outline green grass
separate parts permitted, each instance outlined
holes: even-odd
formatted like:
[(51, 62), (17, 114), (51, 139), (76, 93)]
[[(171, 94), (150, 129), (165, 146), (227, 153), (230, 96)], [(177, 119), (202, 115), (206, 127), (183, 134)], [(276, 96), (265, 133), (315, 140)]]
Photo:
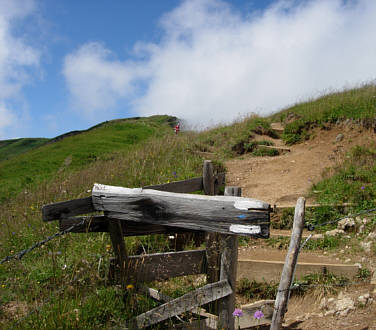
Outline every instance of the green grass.
[(96, 129), (92, 129), (77, 135), (67, 137), (54, 143), (50, 143), (6, 160), (0, 162), (0, 201), (3, 201), (25, 189), (28, 190), (32, 187), (52, 178), (57, 175), (63, 172), (75, 172), (88, 166), (98, 160), (104, 160), (113, 158), (115, 154), (120, 154), (126, 152), (131, 149), (136, 145), (143, 143), (154, 134), (162, 134), (167, 132), (171, 129), (168, 124), (169, 116), (155, 116), (143, 119), (138, 119), (119, 120), (99, 125)]
[[(330, 93), (295, 105), (279, 112), (269, 118), (273, 121), (278, 121), (287, 123), (282, 138), (289, 144), (300, 142), (309, 137), (309, 129), (313, 127), (326, 127), (331, 124), (348, 119), (352, 119), (363, 123), (364, 126), (371, 127), (375, 119), (376, 105), (376, 84), (366, 84), (358, 88)], [(289, 117), (293, 117), (293, 121), (289, 123)]]
[(357, 146), (348, 154), (343, 164), (327, 172), (323, 180), (312, 187), (312, 190), (319, 191), (316, 198), (322, 203), (340, 203), (349, 202), (357, 204), (359, 209), (371, 208), (376, 206), (376, 144), (369, 146)]
[(0, 162), (9, 159), (18, 155), (24, 153), (40, 146), (46, 143), (50, 139), (40, 138), (19, 138), (21, 139), (4, 140), (0, 140)]
[[(355, 90), (326, 96), (313, 101), (300, 104), (267, 118), (251, 116), (227, 126), (220, 126), (204, 132), (184, 132), (175, 137), (170, 126), (174, 117), (160, 116), (103, 123), (89, 130), (25, 152), (0, 162), (0, 199), (0, 259), (26, 248), (58, 230), (58, 222), (42, 223), (41, 218), (41, 207), (48, 203), (89, 196), (94, 182), (127, 187), (136, 187), (186, 179), (201, 176), (203, 159), (210, 156), (199, 153), (208, 152), (218, 171), (223, 171), (223, 161), (240, 155), (234, 146), (244, 148), (254, 144), (254, 134), (271, 135), (270, 123), (276, 120), (286, 121), (288, 113), (294, 112), (304, 125), (303, 131), (291, 128), (292, 137), (298, 135), (303, 139), (309, 136), (311, 127), (323, 125), (347, 118), (360, 119), (373, 118), (375, 111), (375, 86), (366, 86)], [(15, 261), (0, 265), (0, 327), (22, 329), (80, 328), (89, 329), (110, 329), (123, 327), (125, 320), (154, 307), (156, 303), (130, 289), (125, 295), (107, 280), (109, 261), (114, 252), (107, 247), (111, 244), (108, 233), (91, 233), (87, 234), (70, 234), (56, 239), (26, 255), (21, 261)], [(359, 203), (359, 209), (371, 206), (375, 197), (375, 146), (367, 146), (354, 150), (342, 165), (328, 172), (324, 180), (311, 189), (320, 191), (317, 198), (324, 203), (351, 201)], [(166, 238), (163, 234), (125, 238), (129, 254), (172, 251)], [(251, 298), (270, 297), (275, 293), (275, 284), (256, 284), (248, 281), (241, 284), (240, 290)], [(177, 296), (193, 289), (193, 280), (175, 279), (160, 284), (166, 293)], [(321, 223), (343, 214), (342, 210), (322, 207), (315, 210), (307, 210), (307, 219), (315, 223)], [(306, 249), (319, 250), (332, 250), (341, 248), (348, 242), (337, 237), (308, 242)], [(292, 213), (286, 210), (280, 228), (291, 227)], [(331, 278), (311, 278), (304, 280), (309, 284), (329, 283)], [(268, 240), (271, 245), (278, 244), (281, 249), (288, 245), (286, 239)], [(15, 321), (35, 308), (39, 309), (16, 325)], [(376, 224), (375, 219), (367, 226), (365, 236)], [(169, 327), (170, 320), (159, 327)], [(360, 277), (365, 278), (368, 271), (363, 271)], [(247, 238), (239, 242), (247, 245)]]

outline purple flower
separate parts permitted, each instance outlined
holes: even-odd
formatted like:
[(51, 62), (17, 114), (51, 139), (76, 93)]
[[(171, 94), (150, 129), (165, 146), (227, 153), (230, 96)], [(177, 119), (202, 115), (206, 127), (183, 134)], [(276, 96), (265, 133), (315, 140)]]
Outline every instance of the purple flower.
[(361, 186), (361, 190), (364, 190), (365, 188), (365, 186)]
[(242, 310), (238, 308), (235, 308), (234, 312), (231, 314), (236, 317), (241, 317), (243, 314)]
[(264, 317), (264, 315), (262, 311), (261, 310), (257, 310), (254, 314), (254, 318), (259, 320)]
[(176, 177), (177, 177), (177, 175), (176, 171), (173, 171), (173, 176)]

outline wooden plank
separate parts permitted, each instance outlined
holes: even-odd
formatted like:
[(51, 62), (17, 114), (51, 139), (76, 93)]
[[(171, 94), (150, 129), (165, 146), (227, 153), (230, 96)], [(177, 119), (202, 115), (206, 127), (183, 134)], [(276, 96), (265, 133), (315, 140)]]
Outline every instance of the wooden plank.
[[(189, 233), (204, 233), (201, 231), (197, 231), (189, 230), (182, 228), (167, 226), (157, 225), (146, 223), (122, 220), (121, 225), (124, 236), (137, 236), (155, 234)], [(101, 232), (108, 232), (108, 218), (102, 215), (98, 216), (86, 216), (72, 217), (65, 219), (59, 220), (59, 226), (60, 230), (65, 230), (73, 225), (85, 220), (85, 223), (79, 226), (75, 227), (72, 231), (74, 233)]]
[[(208, 313), (204, 308), (199, 307), (191, 310), (190, 312), (193, 314), (200, 316), (203, 322), (202, 325), (204, 325), (210, 329), (217, 329), (217, 315), (212, 314)], [(155, 289), (147, 287), (146, 285), (142, 285), (138, 287), (138, 291), (145, 294), (151, 298), (157, 301), (162, 302), (167, 302), (175, 299)], [(189, 329), (191, 329), (192, 323), (188, 323)], [(183, 323), (182, 327), (185, 328)], [(198, 328), (201, 329), (203, 328)]]
[(42, 215), (43, 221), (47, 221), (56, 220), (73, 216), (83, 214), (94, 212), (95, 210), (92, 203), (92, 197), (83, 198), (56, 203), (50, 204), (43, 206), (42, 211)]
[(257, 149), (263, 148), (266, 149), (275, 149), (279, 151), (281, 151), (290, 152), (290, 148), (284, 147), (273, 146), (263, 145), (256, 145)]
[(226, 296), (232, 293), (232, 290), (227, 281), (220, 281), (218, 282), (209, 284), (186, 294), (181, 297), (177, 298), (138, 316), (129, 323), (129, 328), (143, 328), (160, 322), (208, 303)]
[(93, 190), (93, 200), (94, 208), (98, 211), (108, 211), (109, 217), (125, 220), (171, 226), (189, 229), (238, 235), (262, 237), (266, 239), (269, 235), (270, 218), (269, 213), (269, 204), (255, 199), (227, 196), (212, 196), (185, 194), (180, 194), (151, 190), (133, 189), (95, 184)]
[(202, 177), (199, 177), (195, 178), (182, 181), (173, 182), (164, 184), (154, 185), (143, 187), (143, 189), (154, 189), (154, 190), (171, 192), (180, 193), (189, 193), (204, 189), (203, 188)]
[[(236, 278), (238, 253), (238, 238), (233, 235), (220, 235), (221, 249), (220, 280), (224, 280), (227, 279), (234, 293), (218, 301), (219, 311), (219, 326), (229, 330), (233, 330), (235, 326), (235, 320), (232, 314), (235, 309)], [(225, 196), (241, 196), (241, 187), (225, 187)]]
[(271, 328), (271, 330), (277, 330), (281, 329), (284, 316), (287, 309), (287, 305), (289, 297), (289, 289), (292, 283), (295, 269), (298, 257), (301, 238), (304, 226), (305, 206), (305, 199), (302, 197), (298, 199), (295, 210), (293, 228), (288, 252), (286, 256), (285, 264), (283, 269), (279, 286), (275, 302)]
[[(241, 310), (243, 311), (243, 316), (239, 318), (239, 325), (240, 329), (247, 329), (253, 327), (257, 327), (261, 325), (270, 324), (272, 320), (273, 310), (274, 312), (274, 306), (275, 300), (262, 300), (253, 303), (241, 306)], [(254, 313), (257, 311), (262, 311), (264, 315), (260, 320), (254, 318)]]
[(136, 256), (130, 256), (128, 259), (128, 282), (136, 283), (137, 282), (149, 282), (157, 280), (165, 280), (174, 277), (189, 275), (195, 275), (205, 273), (206, 269), (206, 265), (205, 250), (193, 250), (189, 251), (185, 251), (162, 253), (149, 254)]
[[(152, 185), (143, 187), (143, 189), (151, 189), (161, 191), (173, 192), (178, 193), (191, 193), (200, 190), (204, 190), (203, 183), (203, 177), (197, 177), (195, 178), (189, 179), (181, 181), (177, 181), (164, 184)], [(214, 179), (218, 186), (223, 186), (225, 183), (225, 173), (220, 173), (216, 175), (215, 174)]]
[(120, 282), (124, 290), (128, 282), (128, 256), (123, 236), (121, 221), (116, 219), (109, 219), (109, 231), (111, 240), (113, 247), (114, 252), (116, 256), (116, 265), (119, 269), (120, 277)]

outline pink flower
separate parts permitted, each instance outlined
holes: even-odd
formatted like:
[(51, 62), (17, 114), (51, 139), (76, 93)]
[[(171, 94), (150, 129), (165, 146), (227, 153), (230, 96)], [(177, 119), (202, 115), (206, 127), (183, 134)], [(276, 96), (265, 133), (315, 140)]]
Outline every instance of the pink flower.
[(238, 308), (235, 308), (234, 312), (231, 314), (236, 317), (241, 317), (243, 314), (242, 310)]
[(264, 315), (262, 311), (261, 310), (257, 310), (254, 314), (254, 318), (259, 320), (264, 317)]

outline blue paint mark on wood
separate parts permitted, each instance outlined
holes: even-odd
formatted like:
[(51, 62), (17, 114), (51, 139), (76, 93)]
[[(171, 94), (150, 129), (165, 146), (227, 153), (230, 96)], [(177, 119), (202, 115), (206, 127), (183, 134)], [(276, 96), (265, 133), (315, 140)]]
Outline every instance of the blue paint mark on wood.
[(240, 218), (238, 219), (245, 219), (246, 217), (247, 216), (243, 214), (236, 217)]

